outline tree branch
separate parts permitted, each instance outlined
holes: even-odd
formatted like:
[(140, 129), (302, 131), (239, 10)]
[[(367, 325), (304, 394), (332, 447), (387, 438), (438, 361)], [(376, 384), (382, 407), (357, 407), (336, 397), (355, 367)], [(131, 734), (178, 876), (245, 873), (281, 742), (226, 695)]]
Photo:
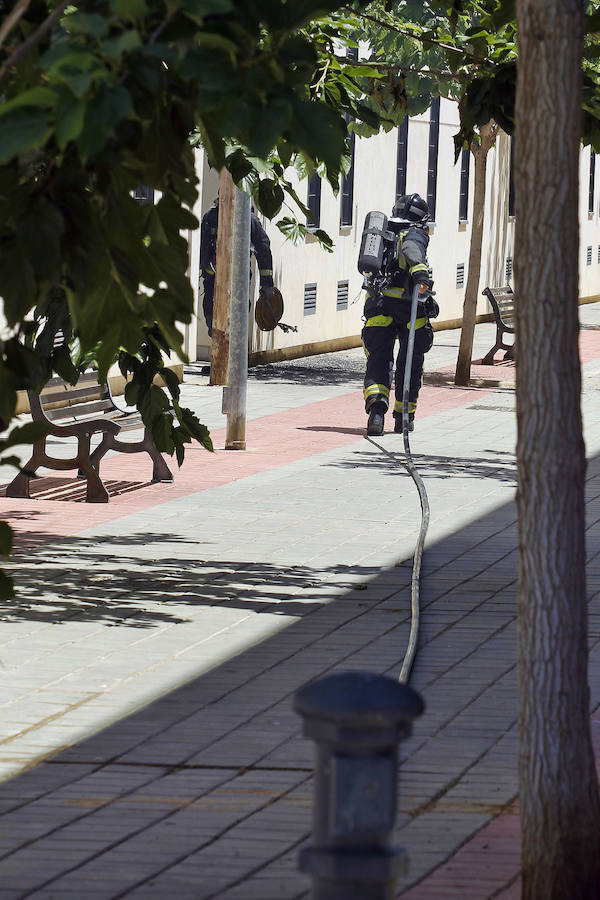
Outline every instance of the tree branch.
[(151, 35), (148, 41), (149, 45), (153, 45), (156, 41), (162, 32), (172, 20), (175, 11), (172, 8), (166, 15), (162, 21), (157, 27)]
[(14, 27), (25, 12), (30, 4), (31, 0), (18, 0), (18, 1), (0, 28), (0, 47), (4, 42), (4, 41), (10, 32)]
[(71, 0), (61, 0), (59, 6), (50, 14), (33, 34), (13, 52), (0, 71), (0, 84), (5, 80), (8, 74), (31, 49), (38, 44), (44, 36), (56, 23), (59, 20), (67, 6), (73, 1)]
[(365, 60), (349, 60), (345, 57), (336, 56), (335, 59), (342, 64), (342, 74), (344, 66), (353, 67), (359, 67), (363, 65), (370, 68), (378, 68), (385, 71), (398, 72), (412, 72), (424, 75), (430, 75), (438, 77), (450, 77), (457, 81), (461, 80), (460, 74), (452, 72), (451, 70), (441, 70), (419, 67), (405, 66), (398, 63), (390, 63), (381, 61)]
[(440, 48), (446, 51), (458, 54), (462, 56), (468, 57), (470, 61), (478, 63), (490, 63), (493, 62), (486, 57), (480, 57), (465, 49), (461, 49), (434, 39), (425, 37), (421, 35), (416, 34), (410, 30), (402, 29), (387, 22), (382, 21), (366, 13), (353, 11), (347, 7), (343, 7), (349, 12), (378, 26), (398, 34), (415, 39), (423, 44)]

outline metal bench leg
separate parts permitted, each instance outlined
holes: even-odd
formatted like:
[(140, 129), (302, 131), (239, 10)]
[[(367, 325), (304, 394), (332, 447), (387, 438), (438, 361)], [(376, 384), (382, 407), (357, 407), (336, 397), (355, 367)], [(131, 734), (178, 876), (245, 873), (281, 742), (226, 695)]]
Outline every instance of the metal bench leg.
[(98, 473), (91, 463), (87, 461), (81, 462), (81, 468), (87, 480), (86, 497), (86, 502), (109, 502), (109, 494)]
[(172, 473), (165, 461), (162, 455), (158, 450), (149, 431), (145, 428), (144, 438), (143, 442), (146, 450), (150, 456), (153, 462), (153, 475), (152, 480), (162, 482), (172, 482), (174, 478)]
[(22, 469), (8, 485), (6, 491), (6, 497), (30, 499), (30, 480), (40, 466), (46, 460), (45, 447), (45, 438), (41, 441), (34, 443), (32, 456)]
[(93, 467), (98, 471), (100, 462), (103, 457), (110, 448), (111, 440), (111, 436), (104, 434), (100, 443), (90, 455), (90, 461)]
[[(79, 467), (79, 472), (87, 478), (86, 495), (86, 502), (109, 502), (109, 494), (100, 477), (97, 466), (92, 461), (94, 454), (90, 455), (90, 448), (91, 436), (88, 434), (78, 436), (78, 453), (76, 461)], [(104, 438), (103, 440), (97, 449), (101, 447), (104, 442)]]
[(501, 348), (501, 343), (496, 342), (494, 346), (486, 355), (481, 361), (481, 365), (493, 365), (495, 353)]

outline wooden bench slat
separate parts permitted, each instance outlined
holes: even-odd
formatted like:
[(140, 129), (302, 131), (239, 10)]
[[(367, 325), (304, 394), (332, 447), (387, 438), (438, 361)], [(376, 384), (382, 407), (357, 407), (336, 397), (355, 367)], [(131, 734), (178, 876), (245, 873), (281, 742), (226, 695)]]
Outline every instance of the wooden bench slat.
[(98, 373), (94, 370), (89, 370), (80, 375), (76, 385), (72, 385), (67, 382), (60, 376), (52, 376), (46, 383), (44, 390), (49, 387), (62, 387), (66, 390), (72, 390), (76, 387), (80, 387), (84, 384), (88, 384), (90, 383), (98, 385)]
[(61, 410), (63, 421), (53, 420), (59, 428), (62, 424), (68, 425), (73, 423), (82, 424), (97, 422), (99, 420), (107, 420), (116, 422), (119, 426), (121, 430), (128, 430), (134, 428), (143, 427), (143, 422), (140, 413), (124, 413), (120, 410), (112, 408), (107, 411), (99, 411), (99, 413), (84, 415), (74, 415), (69, 413), (67, 409)]
[(89, 385), (79, 388), (74, 388), (67, 391), (62, 391), (42, 394), (41, 397), (43, 405), (53, 404), (57, 405), (60, 404), (64, 405), (71, 404), (76, 400), (95, 397), (99, 399), (107, 393), (97, 386)]
[(70, 418), (78, 421), (87, 417), (96, 417), (104, 411), (112, 408), (111, 400), (107, 399), (105, 400), (95, 400), (88, 403), (80, 403), (68, 406), (63, 406), (53, 409), (45, 410), (46, 417), (53, 422), (59, 419)]

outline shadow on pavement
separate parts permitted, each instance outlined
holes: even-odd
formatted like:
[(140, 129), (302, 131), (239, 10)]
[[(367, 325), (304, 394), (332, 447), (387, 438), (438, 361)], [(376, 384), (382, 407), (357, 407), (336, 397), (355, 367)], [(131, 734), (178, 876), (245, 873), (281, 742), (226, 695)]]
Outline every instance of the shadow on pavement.
[[(311, 598), (316, 573), (308, 567), (282, 568), (274, 564), (221, 563), (165, 558), (138, 560), (125, 554), (115, 559), (116, 573), (102, 570), (101, 547), (88, 557), (90, 571), (79, 582), (66, 564), (55, 569), (56, 577), (68, 596), (55, 618), (89, 613), (73, 609), (90, 589), (91, 616), (119, 626), (117, 614), (139, 616), (141, 625), (152, 624), (155, 612), (144, 610), (150, 600), (168, 617), (168, 592), (179, 591), (182, 603), (225, 602), (256, 610), (252, 593), (276, 582), (282, 610), (299, 612), (297, 590), (307, 591), (300, 619), (60, 754), (0, 786), (2, 832), (0, 876), (13, 897), (155, 900), (295, 900), (307, 896), (308, 882), (297, 870), (297, 852), (310, 833), (312, 745), (301, 738), (299, 721), (290, 704), (300, 685), (334, 670), (363, 669), (397, 675), (409, 635), (410, 570), (334, 566), (323, 571), (343, 588), (345, 572), (365, 575), (327, 603)], [(401, 745), (400, 800), (396, 840), (410, 851), (411, 873), (399, 884), (399, 893), (426, 875), (513, 801), (517, 790), (517, 713), (516, 654), (517, 534), (515, 506), (509, 502), (426, 548), (419, 651), (411, 684), (424, 695), (427, 709), (410, 738)], [(39, 567), (26, 570), (24, 591), (32, 604), (39, 603), (49, 559), (41, 555)], [(485, 879), (495, 897), (514, 876), (490, 857)], [(120, 538), (123, 544), (170, 540), (177, 554), (177, 543), (169, 534)], [(591, 584), (600, 580), (600, 554), (596, 554), (589, 568)], [(592, 609), (590, 641), (597, 643), (600, 618)], [(587, 536), (591, 546), (597, 545), (599, 524), (593, 523)], [(229, 579), (236, 581), (238, 596), (228, 594)], [(597, 485), (589, 485), (589, 497), (597, 495)], [(598, 459), (589, 468), (598, 476)], [(489, 477), (479, 464), (478, 477)], [(25, 610), (15, 621), (27, 621)]]
[[(366, 584), (379, 570), (373, 567), (332, 566), (326, 569), (298, 566), (284, 567), (270, 563), (229, 560), (182, 558), (182, 554), (201, 555), (203, 545), (210, 545), (210, 541), (187, 540), (171, 534), (143, 534), (106, 538), (107, 556), (102, 555), (102, 538), (64, 538), (60, 543), (62, 554), (57, 558), (56, 548), (46, 551), (41, 546), (32, 560), (22, 559), (14, 571), (18, 593), (16, 600), (0, 601), (0, 620), (6, 623), (38, 621), (57, 624), (75, 618), (83, 624), (97, 622), (110, 626), (126, 625), (135, 628), (149, 628), (166, 623), (186, 623), (185, 608), (231, 608), (289, 616), (301, 616), (321, 607), (326, 600), (295, 598), (299, 594), (322, 586), (324, 579), (344, 581), (344, 576), (360, 574)], [(121, 543), (130, 548), (151, 546), (152, 542), (171, 545), (173, 556), (158, 555), (148, 558), (134, 554), (115, 554), (115, 546)], [(77, 566), (67, 564), (72, 552), (76, 552)]]
[[(497, 464), (491, 463), (489, 458), (466, 457), (462, 458), (437, 455), (423, 455), (416, 453), (412, 454), (414, 462), (419, 472), (423, 477), (434, 476), (438, 479), (443, 480), (459, 475), (479, 479), (492, 479), (504, 483), (516, 484), (516, 464), (502, 458), (507, 455), (513, 461), (514, 455), (490, 450), (499, 457)], [(403, 453), (386, 449), (386, 453), (377, 455), (367, 450), (363, 451), (357, 450), (353, 455), (352, 459), (329, 463), (336, 468), (359, 468), (397, 477), (399, 469), (406, 471)]]

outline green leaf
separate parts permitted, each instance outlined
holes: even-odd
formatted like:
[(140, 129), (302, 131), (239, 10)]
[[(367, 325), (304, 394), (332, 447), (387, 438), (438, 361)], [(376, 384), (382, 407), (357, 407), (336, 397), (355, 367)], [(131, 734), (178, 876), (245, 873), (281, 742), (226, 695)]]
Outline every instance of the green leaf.
[(17, 385), (17, 379), (14, 373), (9, 370), (2, 362), (0, 356), (0, 422), (2, 422), (4, 427), (13, 417), (15, 412), (17, 397), (16, 389)]
[(101, 47), (102, 51), (111, 58), (115, 58), (140, 46), (141, 44), (141, 38), (137, 30), (131, 29), (121, 33), (117, 37), (103, 41)]
[(189, 409), (183, 407), (181, 419), (183, 425), (187, 428), (191, 435), (209, 451), (214, 453), (214, 449), (208, 428), (200, 422), (196, 415)]
[(148, 427), (152, 427), (154, 421), (169, 409), (170, 404), (164, 390), (156, 385), (151, 385), (149, 389), (143, 397), (139, 406), (144, 423)]
[(0, 108), (0, 119), (16, 108), (29, 107), (47, 109), (52, 108), (57, 101), (57, 95), (56, 91), (50, 88), (40, 85), (24, 91), (7, 101), (3, 102)]
[(6, 163), (15, 157), (30, 149), (43, 146), (51, 134), (47, 113), (40, 110), (29, 110), (21, 108), (2, 116), (0, 128), (0, 164)]
[(328, 233), (321, 229), (316, 229), (310, 233), (317, 238), (323, 248), (328, 252), (333, 252), (334, 245), (332, 240)]
[(138, 400), (140, 389), (139, 383), (135, 381), (130, 381), (125, 385), (124, 398), (127, 406), (136, 406)]
[(86, 108), (86, 104), (80, 99), (74, 99), (69, 94), (65, 93), (57, 105), (55, 112), (55, 134), (58, 145), (60, 149), (64, 149), (68, 142), (77, 139), (81, 133), (84, 123)]
[(225, 51), (233, 61), (239, 53), (239, 46), (233, 41), (219, 34), (211, 32), (202, 32), (198, 31), (194, 37), (195, 43), (200, 47), (217, 49)]
[(20, 426), (13, 427), (5, 439), (0, 440), (0, 449), (3, 452), (10, 447), (28, 444), (32, 444), (35, 441), (40, 439), (48, 433), (48, 427), (46, 423), (40, 422), (30, 422)]
[(277, 146), (277, 152), (284, 169), (288, 167), (290, 163), (292, 155), (292, 148), (290, 144), (284, 140), (280, 140)]
[(173, 370), (166, 367), (160, 368), (160, 374), (164, 381), (172, 397), (176, 400), (179, 398), (180, 392), (180, 387), (179, 380), (176, 374)]
[(8, 556), (12, 550), (14, 537), (13, 532), (7, 522), (0, 521), (0, 555)]
[[(59, 209), (42, 195), (34, 198), (29, 209), (19, 222), (17, 228), (17, 237), (23, 258), (30, 257), (35, 274), (39, 279), (56, 280), (60, 278), (58, 263), (60, 256), (60, 242), (65, 230), (65, 221)], [(36, 252), (31, 254), (31, 246), (36, 246)]]
[(308, 233), (308, 229), (305, 225), (290, 217), (284, 217), (283, 219), (279, 220), (275, 223), (284, 236), (295, 245), (301, 244), (305, 239)]
[(270, 178), (260, 180), (258, 191), (258, 203), (263, 213), (269, 218), (273, 218), (280, 210), (284, 199), (284, 193), (281, 187)]
[(92, 52), (74, 50), (72, 45), (67, 43), (57, 43), (41, 57), (41, 67), (51, 81), (58, 80), (63, 80), (61, 69), (69, 69), (79, 71), (85, 71), (98, 67), (98, 61)]
[(65, 17), (64, 22), (65, 28), (70, 32), (84, 34), (97, 38), (103, 38), (109, 31), (109, 20), (103, 15), (92, 13), (74, 12)]
[[(14, 325), (26, 316), (31, 307), (31, 300), (36, 291), (36, 283), (32, 267), (27, 256), (23, 254), (16, 240), (12, 240), (0, 245), (0, 271), (2, 275), (2, 282), (1, 293), (3, 300), (3, 313), (10, 327)], [(2, 139), (0, 130), (0, 147)]]
[(153, 419), (151, 430), (153, 438), (157, 448), (160, 452), (164, 452), (170, 454), (174, 452), (175, 446), (173, 436), (172, 415), (162, 413)]
[(125, 19), (130, 18), (136, 20), (143, 18), (147, 13), (148, 9), (146, 0), (112, 0), (112, 6), (115, 13), (119, 18)]
[(355, 78), (359, 78), (363, 77), (368, 78), (374, 78), (378, 79), (382, 77), (382, 73), (381, 70), (373, 66), (369, 66), (368, 64), (360, 65), (354, 63), (352, 65), (343, 65), (343, 71), (346, 76)]
[(13, 579), (0, 569), (0, 600), (4, 601), (13, 598), (15, 593)]
[(252, 170), (252, 164), (241, 149), (237, 149), (233, 153), (228, 155), (226, 159), (226, 166), (236, 184), (245, 179)]
[(212, 15), (222, 15), (231, 12), (234, 8), (231, 0), (179, 0), (180, 7), (193, 19), (200, 22), (207, 16)]
[(344, 151), (345, 145), (346, 129), (344, 121), (339, 114), (322, 104), (297, 100), (294, 107), (293, 126), (288, 139), (292, 140), (313, 159), (323, 161), (329, 167), (336, 169), (339, 165), (339, 160)]
[(78, 145), (83, 156), (86, 160), (95, 153), (101, 150), (112, 137), (115, 126), (123, 119), (134, 115), (134, 110), (131, 95), (123, 86), (117, 86), (110, 90), (103, 90), (87, 108), (84, 121), (84, 128), (78, 140)]
[(177, 436), (174, 437), (175, 442), (175, 446), (176, 458), (180, 468), (184, 460), (185, 451), (183, 445), (183, 443), (179, 440), (177, 440)]
[(73, 363), (67, 346), (64, 345), (55, 349), (52, 355), (52, 362), (54, 370), (66, 381), (71, 384), (75, 384), (77, 380), (79, 372), (77, 368)]

